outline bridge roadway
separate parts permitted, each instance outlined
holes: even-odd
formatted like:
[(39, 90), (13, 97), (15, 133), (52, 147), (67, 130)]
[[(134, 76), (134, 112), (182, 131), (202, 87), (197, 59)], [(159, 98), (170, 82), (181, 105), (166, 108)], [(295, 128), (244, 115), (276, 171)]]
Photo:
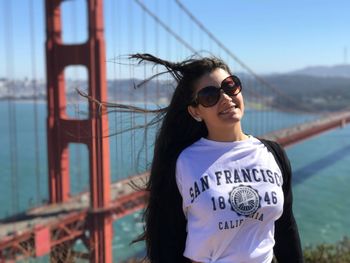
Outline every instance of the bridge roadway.
[(116, 220), (134, 212), (144, 207), (146, 193), (140, 190), (145, 184), (148, 174), (146, 173), (121, 180), (111, 185), (111, 205), (103, 209), (93, 210), (90, 209), (90, 196), (88, 192), (73, 197), (70, 201), (60, 204), (47, 205), (32, 209), (24, 213), (8, 218), (0, 220), (0, 263), (12, 258), (12, 260), (45, 255), (54, 247), (65, 242), (81, 238), (84, 243), (88, 242), (85, 231), (87, 227), (87, 219), (90, 213), (111, 213), (112, 220)]
[(262, 138), (273, 140), (278, 142), (284, 147), (289, 147), (293, 145), (301, 142), (336, 128), (343, 127), (349, 123), (350, 123), (350, 112), (346, 111), (337, 113), (329, 114), (318, 119), (314, 121), (305, 123), (284, 129), (278, 130), (264, 135)]
[[(113, 221), (132, 213), (144, 207), (146, 195), (145, 191), (135, 191), (135, 188), (131, 182), (140, 187), (144, 186), (147, 179), (148, 173), (139, 175), (128, 178), (111, 185), (111, 205), (101, 210), (90, 210), (89, 205), (89, 193), (84, 193), (71, 199), (71, 201), (61, 204), (47, 205), (30, 210), (24, 213), (11, 218), (0, 220), (0, 261), (8, 259), (14, 259), (39, 256), (49, 253), (52, 248), (65, 242), (74, 240), (79, 238), (88, 246), (85, 230), (87, 226), (87, 219), (90, 213), (111, 213)], [(323, 117), (322, 119), (267, 134), (260, 137), (277, 141), (285, 147), (287, 147), (332, 129), (344, 126), (350, 122), (350, 112), (344, 112)]]

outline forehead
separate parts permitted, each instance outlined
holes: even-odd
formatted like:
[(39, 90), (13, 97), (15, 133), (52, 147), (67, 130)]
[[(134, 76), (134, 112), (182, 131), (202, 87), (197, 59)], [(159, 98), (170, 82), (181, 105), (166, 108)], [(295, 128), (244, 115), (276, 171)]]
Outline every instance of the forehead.
[(230, 75), (229, 73), (224, 70), (220, 68), (218, 68), (211, 72), (204, 75), (201, 78), (200, 77), (196, 83), (195, 88), (196, 92), (197, 91), (205, 87), (209, 86), (213, 86), (220, 87), (221, 83), (224, 79)]

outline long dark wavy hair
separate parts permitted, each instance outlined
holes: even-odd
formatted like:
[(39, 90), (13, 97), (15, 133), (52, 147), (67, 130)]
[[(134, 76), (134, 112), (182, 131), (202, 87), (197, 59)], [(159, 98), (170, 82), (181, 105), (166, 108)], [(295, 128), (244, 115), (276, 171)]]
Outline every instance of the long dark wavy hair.
[(145, 240), (147, 251), (147, 259), (153, 263), (172, 263), (191, 262), (183, 256), (187, 234), (186, 229), (186, 219), (183, 212), (182, 205), (182, 198), (177, 187), (175, 176), (176, 162), (179, 155), (184, 149), (202, 137), (206, 137), (208, 132), (204, 122), (197, 122), (189, 114), (187, 109), (194, 97), (195, 85), (198, 80), (204, 75), (220, 68), (230, 73), (229, 67), (221, 60), (215, 57), (193, 58), (177, 63), (166, 61), (149, 54), (136, 54), (131, 56), (132, 59), (137, 59), (139, 63), (149, 62), (155, 65), (160, 65), (165, 67), (167, 72), (171, 74), (175, 79), (177, 84), (170, 103), (162, 112), (161, 125), (156, 135), (153, 159), (151, 165), (149, 181), (147, 183), (145, 190), (149, 193), (146, 207), (143, 217), (145, 224), (143, 233), (135, 242)]
[(143, 233), (132, 242), (145, 241), (147, 250), (146, 261), (153, 263), (186, 263), (191, 261), (183, 256), (187, 234), (186, 227), (186, 220), (182, 207), (182, 198), (177, 187), (175, 174), (177, 158), (184, 149), (202, 137), (206, 137), (208, 133), (205, 123), (195, 121), (188, 111), (188, 107), (193, 100), (197, 81), (203, 76), (220, 68), (231, 74), (229, 67), (221, 59), (214, 57), (196, 57), (176, 63), (161, 59), (150, 54), (135, 54), (130, 56), (130, 59), (135, 59), (140, 63), (152, 63), (156, 66), (164, 66), (166, 70), (147, 79), (136, 86), (141, 86), (148, 81), (164, 73), (170, 73), (174, 78), (177, 84), (170, 103), (167, 107), (156, 110), (148, 110), (133, 106), (106, 102), (100, 102), (78, 89), (79, 94), (98, 104), (101, 115), (104, 108), (117, 108), (117, 111), (125, 112), (156, 113), (156, 117), (147, 124), (135, 128), (144, 128), (162, 122), (156, 135), (153, 158), (151, 166), (149, 179), (144, 190), (149, 194), (143, 217), (145, 224)]

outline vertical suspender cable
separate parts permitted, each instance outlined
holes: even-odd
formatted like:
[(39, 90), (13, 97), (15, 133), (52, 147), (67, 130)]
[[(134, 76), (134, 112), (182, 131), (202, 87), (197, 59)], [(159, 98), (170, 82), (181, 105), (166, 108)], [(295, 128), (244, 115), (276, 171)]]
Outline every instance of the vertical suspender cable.
[[(167, 34), (166, 41), (166, 56), (169, 60), (173, 60), (171, 52), (171, 35), (169, 34)], [(167, 18), (169, 23), (167, 24), (171, 29), (171, 25), (172, 17), (171, 12), (170, 1), (166, 1), (167, 5), (166, 6), (166, 10)], [(167, 77), (167, 84), (170, 86), (172, 80), (168, 74)], [(192, 46), (191, 43), (190, 45)]]
[(257, 94), (259, 94), (257, 98), (257, 102), (255, 114), (256, 114), (256, 119), (258, 123), (257, 130), (257, 132), (260, 136), (263, 133), (261, 123), (261, 118), (259, 109), (261, 105), (261, 87), (260, 83), (256, 83)]
[(262, 99), (262, 113), (264, 117), (263, 119), (263, 123), (264, 135), (267, 132), (268, 128), (267, 124), (268, 122), (268, 117), (267, 113), (268, 113), (266, 109), (266, 100), (268, 96), (268, 94), (269, 92), (265, 89), (262, 94), (263, 94)]
[(5, 35), (6, 35), (5, 39), (6, 75), (8, 79), (7, 84), (8, 101), (9, 123), (10, 155), (11, 171), (12, 209), (12, 213), (14, 214), (19, 212), (19, 199), (18, 186), (17, 153), (18, 145), (17, 145), (16, 106), (14, 102), (15, 91), (14, 90), (15, 86), (14, 73), (13, 75), (14, 67), (13, 45), (12, 16), (12, 1), (4, 1), (4, 16)]
[[(117, 2), (119, 4), (120, 1), (112, 1), (110, 11), (110, 20), (109, 25), (111, 29), (111, 34), (112, 40), (111, 40), (113, 52), (113, 78), (111, 83), (113, 84), (113, 96), (113, 100), (116, 100), (117, 96), (117, 87), (118, 89), (117, 81), (116, 64), (117, 66), (116, 43), (116, 29), (119, 34), (120, 34), (120, 15), (116, 14), (116, 8), (121, 9), (115, 6)], [(113, 168), (114, 170), (114, 174), (116, 175), (118, 174), (117, 170), (119, 166), (118, 158), (119, 160), (118, 151), (118, 139), (119, 135), (116, 135), (115, 140), (115, 162), (112, 161), (112, 164), (114, 164), (111, 175), (113, 181)], [(114, 130), (117, 131), (118, 127), (118, 114), (115, 110), (114, 115)], [(113, 19), (117, 19), (116, 25), (117, 25), (115, 30), (113, 26), (112, 26), (114, 21), (113, 20)]]
[(272, 118), (269, 106), (269, 99), (271, 95), (271, 92), (265, 92), (267, 93), (264, 101), (264, 109), (266, 121), (265, 125), (266, 127), (266, 131), (267, 133), (269, 129), (270, 131), (272, 127), (271, 126)]
[[(246, 79), (246, 80), (245, 84), (243, 88), (248, 91), (252, 91), (253, 89), (253, 80), (248, 76)], [(253, 116), (254, 110), (253, 104), (255, 99), (252, 95), (251, 97), (250, 112), (249, 114), (252, 116)], [(253, 131), (252, 129), (254, 121), (252, 117), (250, 117), (249, 120), (249, 125), (250, 129), (251, 134)], [(244, 91), (243, 92), (244, 94)]]
[[(158, 22), (154, 21), (155, 39), (155, 54), (158, 58), (159, 57), (160, 35)], [(157, 98), (161, 98), (165, 93), (163, 88), (161, 92), (161, 89), (160, 87), (161, 85), (160, 81), (161, 82), (159, 78), (156, 78), (156, 92)], [(155, 1), (155, 13), (159, 14), (159, 1)], [(163, 107), (163, 105), (161, 105), (165, 102), (161, 99), (158, 99), (157, 104), (158, 105), (161, 107)], [(155, 74), (158, 74), (159, 72), (159, 68), (157, 67), (155, 67)]]
[(34, 7), (33, 0), (29, 1), (29, 14), (30, 22), (29, 20), (30, 30), (30, 34), (31, 56), (32, 80), (32, 86), (34, 94), (34, 101), (33, 105), (34, 117), (34, 137), (35, 151), (34, 149), (35, 155), (35, 163), (36, 185), (36, 204), (40, 204), (41, 200), (41, 186), (40, 188), (41, 181), (40, 158), (39, 144), (38, 117), (38, 88), (36, 83), (37, 79), (36, 67), (36, 53), (35, 30), (35, 24)]
[(271, 91), (270, 93), (269, 91), (266, 97), (265, 104), (266, 120), (266, 125), (268, 130), (270, 130), (274, 127), (272, 126), (273, 124), (273, 116), (272, 116), (269, 103), (271, 95)]
[[(172, 51), (172, 39), (168, 33), (167, 42), (167, 52), (168, 56), (167, 57), (171, 60), (175, 60), (175, 56), (173, 56)], [(167, 12), (168, 24), (171, 29), (172, 26), (172, 20), (173, 22), (172, 12), (171, 1), (167, 1)]]
[[(256, 115), (256, 116), (255, 120), (256, 119), (258, 123), (257, 130), (257, 132), (260, 136), (263, 132), (262, 131), (261, 119), (262, 120), (260, 115), (261, 113), (259, 109), (260, 109), (261, 105), (261, 97), (262, 96), (258, 96), (257, 101)], [(259, 94), (261, 95), (261, 87), (260, 83), (257, 83), (256, 86), (257, 90), (257, 94)]]
[[(145, 161), (145, 167), (147, 167), (148, 157), (148, 145), (147, 141), (148, 133), (148, 128), (146, 125), (148, 121), (148, 119), (147, 114), (144, 114), (144, 123), (145, 127), (144, 132), (144, 139), (142, 148), (146, 149), (144, 154), (145, 158), (144, 163)], [(143, 41), (142, 39), (143, 45), (143, 49), (147, 54), (147, 23), (146, 14), (143, 10), (142, 15), (142, 35)], [(148, 96), (148, 87), (149, 87), (148, 83), (145, 83), (145, 86), (143, 90), (144, 94), (143, 93), (144, 99), (144, 108), (148, 108), (147, 104)], [(147, 77), (147, 67), (146, 62), (143, 67), (143, 78), (146, 79)]]
[[(117, 154), (120, 157), (116, 160), (119, 160), (119, 174), (121, 175), (122, 173), (120, 168), (123, 167), (123, 133), (119, 135), (119, 141), (117, 141), (117, 145), (116, 146), (119, 150)], [(123, 25), (123, 21), (122, 17), (126, 17), (121, 15), (125, 12), (123, 12), (123, 8), (122, 1), (116, 1), (119, 5), (119, 15), (118, 13), (119, 21), (118, 29), (119, 35), (119, 39), (123, 39), (122, 31)], [(119, 61), (118, 68), (119, 78), (121, 81), (122, 77), (122, 73), (123, 74), (121, 63), (122, 61), (120, 55), (118, 58), (118, 63)], [(120, 130), (124, 128), (123, 126), (122, 128), (123, 122), (123, 116), (126, 115), (121, 112), (116, 113), (119, 115), (119, 120)], [(120, 44), (118, 46), (118, 53), (122, 55), (122, 48)], [(119, 92), (116, 91), (116, 96), (115, 98), (116, 100), (120, 97), (118, 96)], [(121, 83), (119, 87), (120, 89), (121, 87)], [(125, 21), (124, 24), (126, 24)]]
[(263, 133), (265, 134), (267, 130), (268, 126), (267, 128), (267, 120), (268, 122), (267, 118), (267, 116), (268, 118), (266, 109), (265, 105), (266, 106), (265, 102), (268, 94), (268, 92), (265, 88), (262, 92), (262, 98), (261, 109), (263, 117), (262, 119), (263, 123), (262, 125), (263, 129)]
[[(76, 173), (76, 177), (71, 177), (71, 181), (73, 179), (76, 184), (78, 188), (81, 187), (87, 187), (88, 189), (88, 186), (83, 185), (82, 175), (81, 156), (82, 154), (80, 144), (78, 147), (77, 145), (75, 152), (77, 167)], [(72, 31), (72, 39), (75, 44), (77, 41), (77, 16), (76, 14), (78, 13), (77, 6), (77, 1), (75, 1), (72, 5), (70, 11), (71, 9)], [(73, 81), (75, 88), (79, 88), (80, 82), (80, 76), (79, 71), (75, 65), (74, 68), (73, 74), (74, 78), (74, 81)], [(75, 112), (75, 117), (76, 119), (80, 119), (80, 97), (79, 95), (77, 100), (73, 101)], [(78, 122), (78, 136), (80, 140), (80, 133), (81, 129), (80, 126), (80, 122)], [(76, 58), (75, 60), (77, 60), (79, 55), (75, 54)], [(85, 189), (80, 188), (80, 191), (83, 191)], [(75, 89), (71, 89), (72, 92)], [(72, 97), (75, 98), (75, 96)]]
[[(155, 22), (154, 21), (155, 28), (154, 26), (155, 36), (155, 54), (158, 58), (159, 54), (159, 27), (157, 23)], [(158, 99), (160, 96), (160, 87), (159, 78), (156, 78), (156, 93)], [(155, 1), (155, 13), (159, 13), (159, 1)], [(156, 72), (154, 73), (157, 74), (159, 73), (158, 67), (155, 67)]]
[[(134, 41), (133, 37), (133, 33), (134, 27), (133, 28), (134, 23), (133, 10), (132, 4), (128, 4), (129, 10), (129, 28), (128, 32), (129, 36), (129, 46), (131, 51), (134, 52), (133, 47), (134, 49), (133, 41)], [(130, 134), (130, 138), (131, 144), (130, 142), (131, 161), (131, 165), (134, 169), (135, 167), (135, 153), (133, 149), (135, 148), (135, 130), (131, 128)], [(133, 81), (135, 81), (134, 76), (135, 78), (135, 74), (133, 65), (130, 62), (129, 67), (129, 78)], [(132, 111), (130, 114), (130, 121), (132, 128), (135, 126), (135, 115)], [(128, 91), (130, 92), (129, 97), (130, 103), (132, 100), (132, 91)]]

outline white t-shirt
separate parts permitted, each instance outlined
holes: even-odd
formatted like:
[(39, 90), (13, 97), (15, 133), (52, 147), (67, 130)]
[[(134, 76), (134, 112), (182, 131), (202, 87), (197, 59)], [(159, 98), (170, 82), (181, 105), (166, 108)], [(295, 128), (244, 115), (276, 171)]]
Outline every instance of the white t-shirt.
[(220, 263), (241, 263), (246, 262), (255, 263), (271, 262), (273, 257), (274, 235), (274, 222), (281, 216), (283, 208), (283, 193), (282, 189), (283, 179), (279, 168), (273, 156), (259, 140), (250, 136), (247, 140), (232, 142), (218, 142), (202, 138), (187, 148), (179, 155), (176, 166), (176, 178), (179, 190), (183, 198), (183, 210), (187, 220), (187, 238), (184, 256), (192, 260), (205, 263), (213, 262)]

